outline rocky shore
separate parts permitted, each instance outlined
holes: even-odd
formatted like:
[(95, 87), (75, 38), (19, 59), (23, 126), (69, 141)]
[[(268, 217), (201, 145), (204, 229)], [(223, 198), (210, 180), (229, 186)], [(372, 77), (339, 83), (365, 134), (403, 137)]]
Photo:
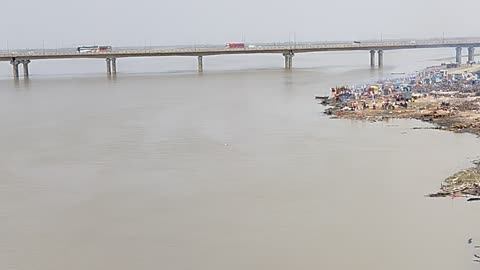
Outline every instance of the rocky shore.
[[(325, 113), (334, 118), (341, 118), (368, 121), (381, 121), (394, 118), (415, 119), (432, 123), (435, 129), (441, 129), (461, 133), (469, 133), (480, 136), (480, 72), (476, 73), (471, 72), (480, 70), (480, 66), (475, 69), (466, 66), (464, 70), (459, 68), (455, 69), (461, 76), (449, 73), (441, 67), (431, 68), (418, 74), (393, 81), (381, 82), (356, 88), (343, 87), (339, 88), (332, 88), (331, 97), (318, 97), (323, 105), (327, 106)], [(476, 162), (474, 167), (459, 172), (447, 178), (441, 186), (439, 192), (427, 195), (429, 197), (467, 197), (469, 201), (480, 200), (480, 177), (480, 162)]]

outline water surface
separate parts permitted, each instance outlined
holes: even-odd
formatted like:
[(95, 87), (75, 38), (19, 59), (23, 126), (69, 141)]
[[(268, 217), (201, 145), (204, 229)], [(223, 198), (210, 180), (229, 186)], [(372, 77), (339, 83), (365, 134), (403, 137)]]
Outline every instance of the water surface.
[(473, 136), (432, 130), (412, 130), (424, 123), (404, 120), (376, 123), (329, 119), (312, 97), (317, 94), (325, 94), (332, 85), (365, 81), (386, 76), (392, 71), (412, 71), (434, 63), (428, 59), (450, 56), (448, 50), (386, 52), (384, 72), (368, 69), (368, 53), (346, 53), (297, 55), (294, 60), (295, 69), (290, 72), (281, 69), (283, 59), (279, 56), (212, 57), (205, 60), (205, 75), (194, 73), (195, 59), (132, 59), (119, 61), (119, 74), (115, 80), (103, 76), (103, 61), (45, 61), (31, 64), (32, 79), (14, 83), (9, 77), (9, 66), (2, 63), (0, 88), (0, 269), (9, 269), (257, 269), (474, 269), (472, 247), (466, 243), (469, 238), (480, 239), (479, 205), (451, 199), (427, 199), (423, 195), (437, 190), (442, 179), (467, 166), (479, 155), (480, 141)]

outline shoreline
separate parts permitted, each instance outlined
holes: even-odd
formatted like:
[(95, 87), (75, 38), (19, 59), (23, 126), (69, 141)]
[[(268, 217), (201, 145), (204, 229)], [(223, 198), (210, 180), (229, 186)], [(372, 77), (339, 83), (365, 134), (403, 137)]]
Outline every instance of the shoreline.
[[(433, 124), (432, 129), (448, 130), (457, 133), (468, 133), (480, 137), (480, 65), (456, 67), (448, 69), (443, 65), (436, 67), (429, 67), (413, 76), (408, 76), (397, 79), (383, 81), (355, 88), (342, 87), (332, 88), (331, 97), (316, 97), (322, 100), (321, 104), (327, 106), (325, 113), (333, 118), (366, 121), (373, 122), (391, 119), (414, 119)], [(460, 171), (445, 179), (436, 193), (428, 194), (425, 197), (463, 197), (470, 201), (480, 200), (480, 161), (475, 161), (472, 167)]]

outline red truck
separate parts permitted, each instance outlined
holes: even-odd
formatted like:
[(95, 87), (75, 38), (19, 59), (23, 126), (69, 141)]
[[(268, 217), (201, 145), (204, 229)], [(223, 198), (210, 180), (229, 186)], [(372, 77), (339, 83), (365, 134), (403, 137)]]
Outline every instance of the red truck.
[(226, 44), (226, 48), (245, 48), (245, 43), (241, 42), (235, 42), (233, 43), (228, 43)]

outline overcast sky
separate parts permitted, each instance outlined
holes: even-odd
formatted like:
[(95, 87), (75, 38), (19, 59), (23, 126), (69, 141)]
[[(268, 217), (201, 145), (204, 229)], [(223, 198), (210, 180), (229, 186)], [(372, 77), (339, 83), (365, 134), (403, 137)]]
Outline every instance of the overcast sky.
[(444, 32), (446, 36), (480, 36), (477, 14), (480, 10), (480, 0), (459, 0), (455, 1), (437, 0), (333, 0), (329, 1), (319, 0), (175, 0), (128, 0), (28, 0), (12, 1), (2, 0), (0, 22), (0, 48), (21, 48), (57, 47), (96, 44), (101, 44), (117, 46), (128, 45), (142, 46), (147, 45), (204, 44), (222, 44), (230, 41), (265, 42), (287, 41), (295, 36), (297, 41), (347, 40), (381, 38), (406, 38), (441, 37)]

